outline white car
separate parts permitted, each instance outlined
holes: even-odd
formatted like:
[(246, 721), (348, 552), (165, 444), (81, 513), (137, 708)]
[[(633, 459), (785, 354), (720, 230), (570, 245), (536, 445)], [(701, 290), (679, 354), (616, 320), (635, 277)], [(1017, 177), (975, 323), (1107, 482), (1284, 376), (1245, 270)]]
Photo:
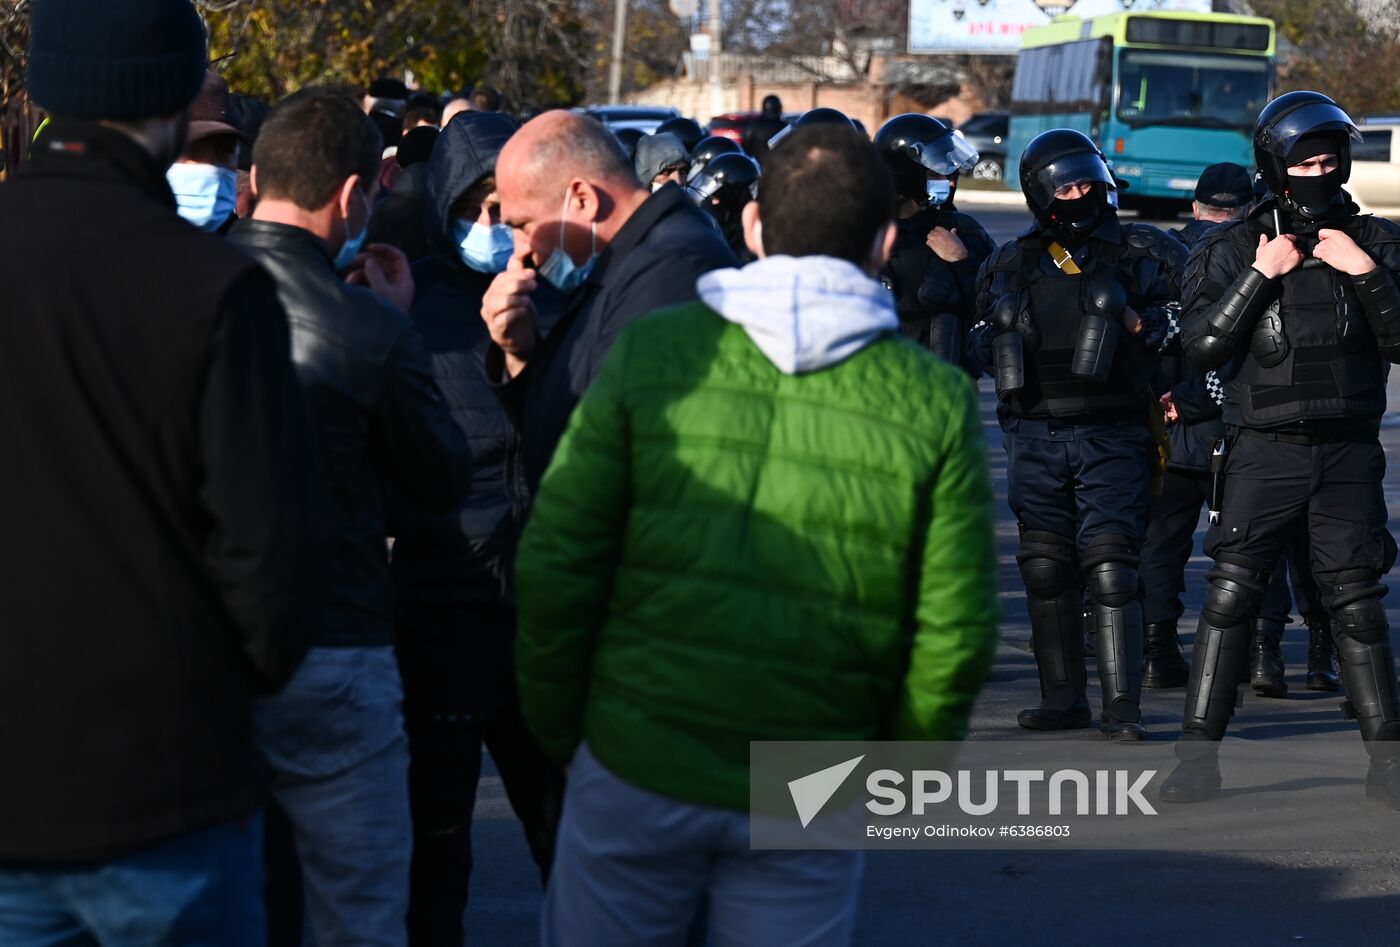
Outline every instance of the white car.
[(1400, 220), (1400, 116), (1362, 119), (1360, 127), (1364, 141), (1353, 145), (1353, 165), (1347, 189), (1364, 211)]

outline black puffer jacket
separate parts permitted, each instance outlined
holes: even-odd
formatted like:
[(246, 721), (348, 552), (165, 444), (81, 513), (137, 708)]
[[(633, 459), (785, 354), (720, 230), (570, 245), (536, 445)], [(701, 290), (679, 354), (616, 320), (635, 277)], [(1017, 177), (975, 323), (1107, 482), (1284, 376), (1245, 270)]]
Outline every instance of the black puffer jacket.
[(291, 326), (294, 358), (322, 449), (335, 506), (336, 540), (330, 562), (331, 606), (313, 633), (313, 644), (321, 646), (388, 646), (392, 644), (392, 588), (388, 566), (383, 489), (387, 482), (418, 507), (438, 512), (450, 509), (466, 491), (470, 475), (468, 447), (450, 417), (429, 372), (427, 351), (407, 318), (366, 290), (345, 285), (335, 270), (324, 243), (307, 231), (293, 226), (254, 220), (239, 222), (229, 239), (259, 262), (272, 275)]
[[(391, 527), (395, 537), (392, 571), (397, 596), (402, 603), (496, 604), (506, 600), (506, 572), (513, 543), (524, 517), (527, 493), (516, 456), (519, 446), (515, 431), (483, 372), (483, 355), (490, 338), (480, 314), (482, 299), (494, 276), (473, 270), (461, 261), (453, 234), (452, 206), (458, 198), (486, 175), (494, 173), (496, 159), (517, 125), (501, 113), (472, 112), (462, 115), (441, 132), (427, 170), (425, 228), (432, 254), (414, 266), (417, 297), (410, 317), (428, 347), (433, 377), (446, 399), (453, 421), (470, 443), (473, 465), (471, 488), (456, 510), (446, 516), (428, 516), (391, 497)], [(541, 295), (535, 300), (545, 328), (558, 311), (558, 297)]]

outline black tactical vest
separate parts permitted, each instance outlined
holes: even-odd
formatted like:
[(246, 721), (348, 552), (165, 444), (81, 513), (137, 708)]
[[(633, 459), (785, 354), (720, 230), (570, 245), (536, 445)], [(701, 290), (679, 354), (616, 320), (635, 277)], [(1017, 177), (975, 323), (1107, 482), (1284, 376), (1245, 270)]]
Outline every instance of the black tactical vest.
[[(1384, 412), (1388, 364), (1380, 357), (1374, 337), (1359, 306), (1350, 278), (1310, 258), (1305, 265), (1281, 278), (1279, 295), (1256, 325), (1238, 372), (1227, 387), (1226, 422), (1248, 428), (1269, 428), (1305, 422), (1344, 419), (1379, 419)], [(1343, 227), (1363, 248), (1366, 244), (1365, 228), (1355, 219)]]
[(1121, 335), (1109, 375), (1104, 384), (1076, 376), (1069, 370), (1085, 309), (1081, 296), (1087, 279), (1112, 278), (1125, 283), (1125, 274), (1120, 270), (1121, 248), (1098, 241), (1083, 274), (1046, 273), (1038, 256), (1046, 251), (1024, 244), (1015, 285), (1040, 342), (1033, 352), (1026, 353), (1024, 387), (1007, 395), (1006, 404), (1012, 416), (1035, 419), (1068, 419), (1093, 415), (1095, 420), (1118, 419), (1127, 420), (1144, 419), (1150, 368), (1142, 341), (1125, 331)]

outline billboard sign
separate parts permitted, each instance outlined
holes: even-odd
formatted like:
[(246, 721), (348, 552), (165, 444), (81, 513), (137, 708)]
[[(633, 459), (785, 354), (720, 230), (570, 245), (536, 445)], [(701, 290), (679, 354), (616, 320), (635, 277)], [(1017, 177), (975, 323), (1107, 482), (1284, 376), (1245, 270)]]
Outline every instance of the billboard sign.
[(1059, 15), (1091, 17), (1124, 12), (1211, 12), (1212, 0), (910, 0), (909, 49), (910, 53), (1014, 53), (1019, 49), (1022, 34), (1027, 29), (1048, 24)]

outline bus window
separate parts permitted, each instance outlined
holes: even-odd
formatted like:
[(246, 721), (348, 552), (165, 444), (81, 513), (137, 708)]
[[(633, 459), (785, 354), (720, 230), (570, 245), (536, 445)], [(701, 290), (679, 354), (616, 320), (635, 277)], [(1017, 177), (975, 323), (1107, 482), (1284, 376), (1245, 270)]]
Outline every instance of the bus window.
[(1147, 51), (1126, 49), (1119, 52), (1118, 117), (1130, 125), (1160, 124), (1219, 128), (1250, 129), (1268, 98), (1270, 67), (1267, 61), (1258, 57)]

